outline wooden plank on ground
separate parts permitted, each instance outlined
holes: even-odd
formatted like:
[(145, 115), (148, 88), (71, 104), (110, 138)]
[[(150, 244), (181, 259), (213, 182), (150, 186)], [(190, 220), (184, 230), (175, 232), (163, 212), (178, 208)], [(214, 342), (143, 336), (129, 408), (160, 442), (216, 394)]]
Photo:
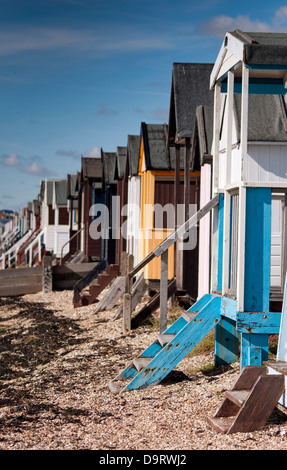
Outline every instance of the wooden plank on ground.
[(113, 282), (109, 290), (105, 296), (98, 304), (95, 311), (97, 312), (112, 309), (120, 298), (125, 292), (125, 276), (118, 276)]
[(12, 297), (21, 295), (30, 294), (36, 293), (42, 291), (42, 280), (41, 278), (40, 282), (31, 284), (21, 285), (18, 286), (16, 285), (8, 287), (0, 287), (0, 297)]
[(98, 263), (94, 262), (96, 263), (81, 263), (75, 264), (59, 265), (53, 266), (53, 275), (60, 275), (74, 273), (85, 273), (85, 274), (91, 271)]
[(30, 276), (26, 276), (18, 278), (19, 277), (2, 277), (0, 280), (0, 288), (8, 288), (11, 286), (29, 285), (42, 280), (42, 271), (39, 273), (31, 273)]
[(42, 267), (40, 266), (36, 266), (38, 267), (24, 268), (19, 269), (13, 268), (2, 270), (0, 270), (0, 283), (2, 283), (2, 279), (15, 278), (19, 278), (30, 277), (32, 273), (32, 275), (38, 274), (42, 274)]
[[(131, 329), (135, 329), (139, 326), (158, 308), (160, 304), (160, 293), (156, 293), (151, 299), (131, 320)], [(169, 282), (168, 287), (168, 298), (176, 292), (176, 284), (175, 279), (173, 279)]]
[[(143, 274), (143, 272), (139, 277), (135, 283), (132, 288), (131, 295), (131, 312), (133, 312), (145, 293), (147, 289), (147, 285)], [(114, 319), (116, 319), (120, 318), (123, 314), (123, 305), (121, 305), (118, 309), (115, 314)]]

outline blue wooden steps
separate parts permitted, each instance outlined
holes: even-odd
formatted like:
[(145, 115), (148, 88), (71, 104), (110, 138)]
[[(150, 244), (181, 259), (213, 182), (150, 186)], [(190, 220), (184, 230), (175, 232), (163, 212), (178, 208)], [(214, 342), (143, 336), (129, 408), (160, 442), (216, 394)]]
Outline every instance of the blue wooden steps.
[(114, 393), (119, 393), (125, 390), (131, 390), (143, 388), (150, 385), (155, 385), (161, 382), (188, 353), (211, 331), (220, 320), (221, 304), (221, 297), (206, 294), (189, 309), (185, 312), (156, 339), (140, 356), (134, 359), (128, 367), (124, 370), (109, 383), (110, 390)]

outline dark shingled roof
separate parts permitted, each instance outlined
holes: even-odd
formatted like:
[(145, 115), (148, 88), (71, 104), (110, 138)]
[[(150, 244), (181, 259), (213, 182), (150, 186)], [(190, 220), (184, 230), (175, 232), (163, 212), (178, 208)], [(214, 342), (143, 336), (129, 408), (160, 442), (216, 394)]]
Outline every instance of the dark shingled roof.
[(170, 168), (169, 156), (167, 150), (167, 124), (147, 124), (143, 122), (141, 124), (141, 134), (143, 141), (143, 145), (145, 160), (146, 168), (147, 170), (156, 169), (166, 169)]
[(40, 185), (40, 191), (39, 196), (40, 200), (42, 200), (43, 202), (45, 190), (45, 181), (43, 180), (41, 180)]
[(53, 200), (53, 180), (47, 180), (47, 199), (46, 203), (49, 205), (51, 205)]
[(72, 175), (68, 174), (67, 177), (68, 184), (67, 189), (67, 197), (71, 199), (76, 199), (78, 196), (78, 189), (77, 184), (78, 178), (78, 174), (74, 174)]
[(140, 136), (138, 135), (128, 135), (127, 150), (127, 155), (129, 167), (129, 174), (130, 176), (134, 176), (138, 174), (139, 152), (140, 154)]
[(56, 205), (62, 205), (66, 206), (67, 204), (67, 180), (58, 180), (60, 181), (55, 181), (55, 201)]
[(102, 178), (102, 163), (101, 158), (83, 157), (82, 158), (82, 177), (85, 178), (91, 178), (99, 180), (103, 179)]
[[(279, 142), (287, 142), (286, 111), (286, 105), (283, 97), (279, 95), (254, 95), (249, 95), (248, 118), (248, 141)], [(240, 126), (241, 104), (241, 95), (234, 94), (234, 116), (238, 142), (240, 141)]]
[(243, 32), (238, 29), (233, 32), (228, 33), (243, 42), (245, 51), (245, 62), (250, 65), (254, 64), (263, 65), (287, 65), (287, 34), (285, 33), (248, 32)]
[(33, 212), (35, 216), (39, 214), (39, 211), (38, 200), (34, 199), (32, 205), (33, 203)]
[[(164, 124), (150, 124), (142, 123), (142, 132), (141, 134), (143, 138), (144, 152), (146, 167), (147, 170), (173, 170), (175, 167), (175, 148), (173, 147), (167, 148), (168, 125)], [(184, 169), (185, 150), (182, 146), (180, 149), (180, 169)]]
[(102, 157), (102, 161), (104, 173), (104, 180), (105, 184), (109, 185), (110, 184), (116, 184), (116, 180), (114, 178), (115, 174), (115, 170), (116, 160), (117, 156), (115, 152), (104, 152), (102, 149), (101, 153)]
[(192, 138), (193, 134), (196, 109), (198, 105), (213, 106), (213, 91), (209, 90), (210, 76), (214, 64), (192, 63), (174, 63), (172, 71), (172, 80), (170, 106), (169, 125), (168, 141), (170, 146), (184, 138)]
[(115, 175), (115, 179), (119, 178), (123, 178), (125, 170), (126, 165), (127, 151), (127, 147), (117, 147), (116, 158), (116, 170), (117, 178)]
[(212, 163), (212, 156), (211, 152), (213, 137), (213, 106), (208, 107), (206, 106), (198, 106), (196, 110), (196, 117), (193, 137), (192, 152), (192, 161), (191, 165), (192, 171), (196, 171), (200, 170), (200, 166), (204, 165), (206, 163)]
[(67, 177), (67, 197), (69, 200), (73, 200), (73, 209), (79, 208), (78, 207), (78, 174), (74, 174), (72, 175), (68, 174)]

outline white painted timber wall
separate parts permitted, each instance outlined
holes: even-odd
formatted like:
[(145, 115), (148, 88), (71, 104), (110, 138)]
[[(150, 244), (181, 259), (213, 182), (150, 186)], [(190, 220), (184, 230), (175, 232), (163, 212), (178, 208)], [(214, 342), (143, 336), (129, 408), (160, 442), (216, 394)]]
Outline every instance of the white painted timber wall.
[(128, 205), (127, 234), (127, 252), (134, 256), (134, 266), (138, 265), (139, 259), (139, 247), (140, 225), (140, 216), (141, 178), (140, 176), (131, 176), (128, 181)]
[[(243, 164), (245, 178), (242, 177), (242, 170), (240, 150), (235, 130), (234, 120), (233, 119), (232, 132), (232, 147), (230, 171), (230, 179), (229, 186), (240, 184), (240, 180), (260, 185), (260, 183), (271, 183), (287, 185), (287, 143), (279, 142), (248, 142), (246, 159)], [(278, 287), (282, 286), (282, 263), (283, 259), (282, 252), (283, 225), (282, 217), (283, 215), (281, 201), (275, 196), (272, 200), (272, 217), (271, 240), (271, 271), (270, 275), (271, 287)], [(218, 176), (218, 187), (223, 191), (226, 187), (226, 163), (227, 125), (226, 119), (224, 119), (222, 125), (222, 132), (220, 142), (220, 149), (218, 167), (219, 171)]]
[(282, 200), (276, 197), (272, 199), (271, 214), (271, 266), (270, 281), (272, 287), (281, 287), (282, 283), (282, 264), (283, 260), (282, 251), (282, 227), (283, 229), (282, 220)]
[(282, 182), (287, 183), (287, 144), (273, 143), (249, 143), (248, 148), (248, 153), (246, 163), (246, 173), (247, 181), (264, 182), (274, 182), (278, 183)]
[[(210, 212), (200, 220), (199, 229), (199, 242), (198, 285), (198, 298), (210, 292), (209, 282), (210, 274)], [(200, 209), (210, 200), (211, 196), (211, 164), (206, 164), (201, 167), (200, 199)]]

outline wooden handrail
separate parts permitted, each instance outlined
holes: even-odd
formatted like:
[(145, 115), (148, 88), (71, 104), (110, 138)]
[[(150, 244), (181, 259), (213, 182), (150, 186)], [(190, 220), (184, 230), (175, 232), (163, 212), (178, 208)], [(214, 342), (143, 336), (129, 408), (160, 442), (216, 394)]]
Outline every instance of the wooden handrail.
[(62, 260), (63, 250), (66, 245), (81, 232), (84, 228), (83, 226), (82, 228), (77, 231), (64, 245), (62, 245), (61, 250), (60, 261), (60, 265), (62, 265)]
[(167, 251), (169, 247), (173, 245), (176, 241), (184, 235), (202, 218), (219, 203), (219, 194), (212, 199), (202, 208), (177, 229), (175, 230), (162, 242), (140, 262), (128, 275), (130, 279), (147, 264), (154, 258), (160, 256)]
[(123, 322), (123, 330), (125, 335), (131, 328), (131, 320), (132, 308), (131, 293), (130, 289), (131, 281), (134, 275), (153, 259), (156, 257), (161, 257), (160, 291), (159, 293), (160, 305), (160, 333), (166, 330), (167, 324), (167, 311), (168, 289), (168, 250), (171, 246), (194, 226), (202, 218), (216, 206), (219, 204), (219, 195), (217, 195), (212, 199), (201, 209), (177, 229), (175, 230), (137, 265), (132, 271), (126, 274), (126, 292), (124, 295)]

